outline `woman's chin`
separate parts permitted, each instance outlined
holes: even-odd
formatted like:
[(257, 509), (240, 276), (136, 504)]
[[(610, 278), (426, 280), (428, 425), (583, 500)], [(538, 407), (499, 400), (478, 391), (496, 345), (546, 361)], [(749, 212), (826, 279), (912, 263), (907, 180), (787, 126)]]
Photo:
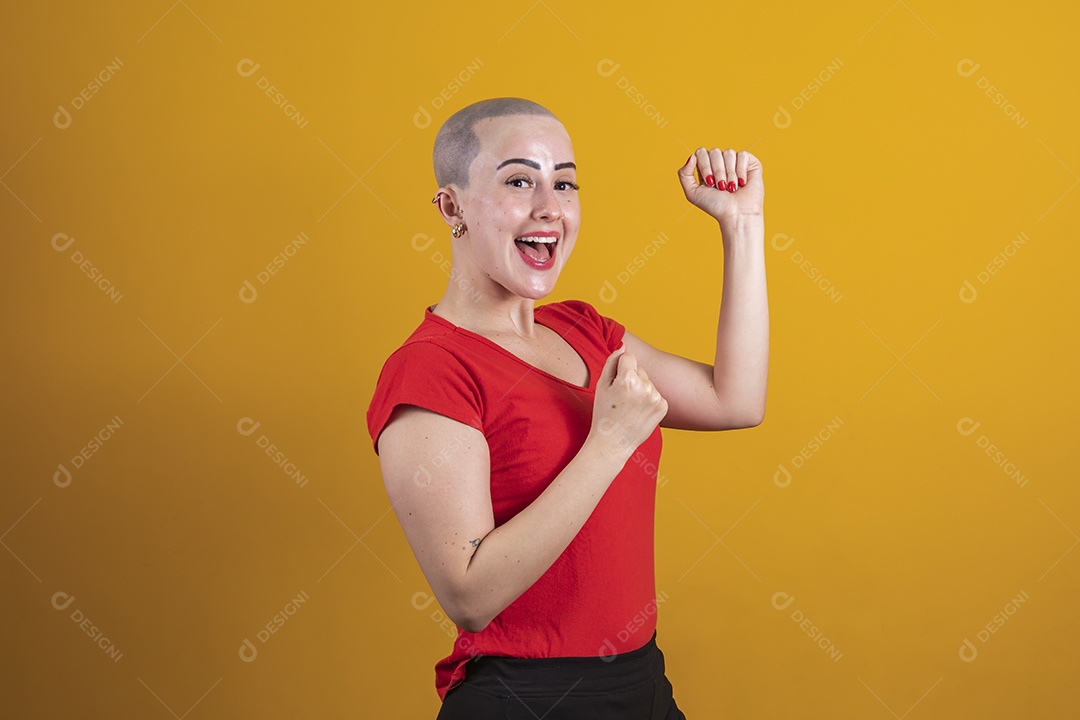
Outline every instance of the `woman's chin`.
[(524, 274), (508, 278), (502, 285), (512, 293), (522, 298), (536, 300), (542, 299), (554, 291), (560, 268), (556, 267), (548, 271), (540, 272), (526, 270)]
[(533, 282), (520, 284), (516, 292), (521, 297), (534, 300), (540, 300), (551, 294), (554, 291), (558, 275), (549, 273), (544, 278), (535, 280)]

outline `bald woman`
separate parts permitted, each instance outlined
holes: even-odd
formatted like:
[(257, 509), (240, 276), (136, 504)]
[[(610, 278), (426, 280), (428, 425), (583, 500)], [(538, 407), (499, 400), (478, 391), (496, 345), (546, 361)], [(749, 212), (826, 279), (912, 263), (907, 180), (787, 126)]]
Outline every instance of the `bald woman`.
[(434, 148), (437, 211), (451, 229), (452, 265), (449, 282), (439, 302), (425, 308), (422, 323), (384, 363), (367, 416), (386, 491), (422, 571), (443, 610), (459, 629), (450, 654), (434, 666), (441, 720), (499, 718), (681, 719), (656, 641), (653, 517), (662, 428), (715, 431), (757, 426), (765, 414), (769, 326), (764, 256), (763, 187), (761, 162), (747, 151), (698, 148), (677, 172), (686, 200), (718, 221), (724, 253), (723, 282), (714, 363), (708, 364), (660, 351), (582, 300), (535, 305), (551, 293), (577, 242), (581, 213), (574, 151), (567, 130), (548, 109), (522, 98), (497, 98), (471, 104), (451, 116), (438, 131)]

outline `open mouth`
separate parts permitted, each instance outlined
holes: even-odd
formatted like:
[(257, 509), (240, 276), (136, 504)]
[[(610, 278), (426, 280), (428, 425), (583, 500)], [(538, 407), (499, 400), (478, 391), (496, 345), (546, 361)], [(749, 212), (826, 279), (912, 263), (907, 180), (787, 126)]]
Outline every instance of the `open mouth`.
[(558, 243), (558, 236), (536, 235), (529, 235), (515, 239), (515, 244), (520, 254), (527, 264), (535, 268), (542, 269), (549, 267), (553, 264)]

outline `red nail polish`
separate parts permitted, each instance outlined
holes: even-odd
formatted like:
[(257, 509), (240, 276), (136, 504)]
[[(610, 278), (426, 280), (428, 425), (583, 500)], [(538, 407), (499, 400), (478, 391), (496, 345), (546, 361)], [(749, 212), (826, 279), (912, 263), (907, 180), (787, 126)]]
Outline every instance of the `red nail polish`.
[(734, 181), (729, 181), (727, 185), (727, 187), (728, 191), (733, 193), (735, 191), (736, 185)]
[(693, 158), (693, 154), (690, 155), (687, 160), (684, 164), (689, 164), (690, 160)]
[(715, 184), (715, 180), (714, 176), (710, 174), (706, 176), (705, 180), (705, 184), (710, 187), (713, 187)]
[(742, 178), (738, 178), (738, 186), (741, 187), (745, 186), (747, 184), (746, 183)]

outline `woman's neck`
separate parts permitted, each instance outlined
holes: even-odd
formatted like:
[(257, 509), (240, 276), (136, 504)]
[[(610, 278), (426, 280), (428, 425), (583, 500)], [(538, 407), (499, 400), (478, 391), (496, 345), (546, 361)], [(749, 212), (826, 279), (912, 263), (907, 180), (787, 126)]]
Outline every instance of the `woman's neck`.
[(501, 298), (490, 297), (486, 294), (463, 288), (451, 281), (446, 291), (432, 312), (457, 326), (486, 337), (496, 335), (514, 335), (524, 338), (534, 338), (534, 318), (535, 300), (505, 293)]

